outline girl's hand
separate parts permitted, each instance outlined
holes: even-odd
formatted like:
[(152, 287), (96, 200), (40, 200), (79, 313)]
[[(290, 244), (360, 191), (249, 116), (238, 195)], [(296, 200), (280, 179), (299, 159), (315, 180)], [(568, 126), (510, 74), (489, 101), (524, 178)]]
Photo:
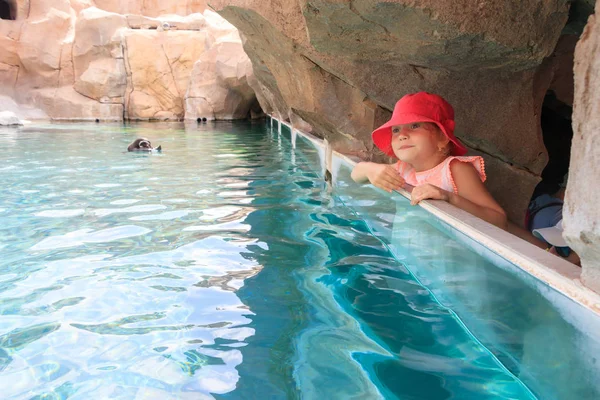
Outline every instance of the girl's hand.
[(429, 184), (423, 184), (414, 188), (411, 194), (411, 205), (417, 205), (420, 201), (428, 199), (433, 199), (438, 200), (449, 201), (451, 193), (436, 186)]
[(405, 181), (398, 172), (392, 165), (378, 164), (373, 163), (366, 173), (367, 178), (373, 185), (389, 192), (393, 190), (401, 188), (405, 183)]

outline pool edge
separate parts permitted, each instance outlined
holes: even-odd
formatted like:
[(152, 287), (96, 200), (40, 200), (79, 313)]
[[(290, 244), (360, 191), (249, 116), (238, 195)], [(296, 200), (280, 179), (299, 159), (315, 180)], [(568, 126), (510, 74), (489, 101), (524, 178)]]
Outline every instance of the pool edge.
[[(437, 200), (426, 200), (419, 203), (422, 208), (453, 228), (471, 238), (483, 246), (489, 249), (527, 273), (579, 304), (600, 316), (600, 295), (583, 285), (581, 281), (581, 268), (547, 252), (540, 248), (516, 236), (470, 214), (446, 202)], [(271, 115), (271, 128), (273, 121), (278, 121), (280, 133), (282, 124), (291, 130), (309, 140), (313, 145), (321, 148), (326, 153), (326, 169), (332, 173), (332, 158), (336, 157), (350, 166), (354, 166), (359, 160), (342, 154), (332, 149), (326, 141), (300, 130), (285, 122)], [(402, 188), (396, 192), (409, 199), (411, 194)]]

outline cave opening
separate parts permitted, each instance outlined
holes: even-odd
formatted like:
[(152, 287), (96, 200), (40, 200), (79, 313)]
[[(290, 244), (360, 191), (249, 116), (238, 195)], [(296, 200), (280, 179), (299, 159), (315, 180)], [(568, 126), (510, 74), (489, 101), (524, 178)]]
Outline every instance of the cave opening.
[(7, 20), (15, 20), (16, 18), (16, 6), (12, 0), (0, 0), (0, 19)]
[(562, 197), (561, 191), (566, 184), (570, 160), (571, 144), (573, 136), (572, 121), (572, 106), (558, 99), (554, 90), (549, 90), (545, 95), (542, 107), (541, 117), (541, 127), (544, 145), (548, 154), (548, 162), (541, 174), (542, 179), (535, 189), (532, 196), (532, 200), (545, 193)]
[(553, 78), (545, 94), (541, 108), (540, 123), (543, 138), (543, 142), (548, 154), (548, 162), (541, 174), (542, 179), (536, 187), (530, 200), (547, 193), (563, 200), (567, 179), (570, 160), (571, 144), (573, 136), (572, 121), (572, 110), (574, 87), (573, 71), (575, 46), (584, 29), (590, 15), (594, 13), (593, 3), (588, 0), (573, 0), (570, 6), (568, 19), (559, 39), (553, 54), (549, 58), (553, 64)]

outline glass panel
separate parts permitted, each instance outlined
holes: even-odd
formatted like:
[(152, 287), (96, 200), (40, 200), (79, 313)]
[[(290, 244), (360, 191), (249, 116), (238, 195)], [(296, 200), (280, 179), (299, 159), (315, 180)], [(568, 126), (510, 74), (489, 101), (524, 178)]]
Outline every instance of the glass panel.
[[(445, 307), (455, 314), (472, 334), (498, 358), (507, 369), (522, 381), (538, 396), (545, 399), (600, 398), (600, 364), (596, 360), (600, 354), (600, 319), (596, 314), (574, 302), (468, 237), (443, 223), (419, 207), (411, 206), (409, 201), (399, 194), (390, 195), (370, 185), (361, 186), (354, 183), (350, 177), (351, 168), (340, 161), (335, 187), (336, 193), (366, 221), (378, 238), (387, 244), (398, 261)], [(385, 277), (391, 290), (397, 286), (396, 279)]]

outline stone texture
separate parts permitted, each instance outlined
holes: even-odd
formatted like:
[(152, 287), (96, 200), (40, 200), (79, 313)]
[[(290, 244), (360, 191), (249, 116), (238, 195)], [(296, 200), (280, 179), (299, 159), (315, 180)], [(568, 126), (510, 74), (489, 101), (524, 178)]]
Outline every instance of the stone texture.
[(0, 63), (16, 66), (20, 65), (20, 59), (18, 53), (19, 41), (6, 36), (0, 35), (0, 47), (2, 50), (0, 53)]
[(85, 96), (99, 101), (114, 98), (121, 98), (125, 95), (126, 83), (126, 77), (121, 40), (121, 29), (127, 28), (127, 22), (124, 16), (94, 8), (88, 8), (80, 13), (75, 29), (75, 39), (72, 51), (75, 83), (73, 88)]
[(575, 35), (563, 35), (559, 40), (552, 56), (555, 67), (552, 80), (550, 84), (549, 90), (553, 90), (556, 93), (557, 99), (568, 105), (573, 105), (574, 86), (569, 83), (573, 82), (574, 66), (574, 53), (579, 37)]
[(36, 20), (23, 25), (21, 31), (18, 50), (20, 62), (29, 76), (23, 78), (29, 81), (37, 80), (34, 86), (41, 83), (46, 85), (55, 84), (58, 77), (58, 71), (60, 67), (60, 61), (63, 41), (64, 41), (71, 26), (70, 14), (51, 8), (42, 19)]
[(171, 0), (167, 1), (157, 0), (104, 0), (100, 1), (96, 1), (96, 5), (104, 10), (120, 14), (135, 14), (153, 17), (170, 14), (174, 14), (183, 16), (195, 13), (202, 13), (206, 8), (207, 4), (207, 0)]
[[(573, 102), (573, 76), (574, 54), (575, 49), (579, 36), (571, 34), (565, 34), (560, 37), (558, 42), (552, 55), (546, 58), (536, 72), (534, 87), (545, 87), (554, 92), (558, 100), (565, 104), (572, 106)], [(536, 104), (541, 104), (545, 92), (536, 93)], [(536, 113), (542, 112), (540, 108)]]
[[(184, 97), (188, 89), (194, 64), (209, 47), (233, 41), (239, 44), (241, 39), (235, 28), (216, 13), (206, 10), (205, 0), (180, 0), (166, 3), (153, 0), (111, 1), (97, 2), (103, 9), (95, 7), (95, 0), (41, 0), (37, 2), (26, 2), (26, 15), (21, 12), (19, 20), (0, 22), (0, 87), (2, 93), (13, 97), (23, 105), (34, 105), (45, 111), (50, 118), (97, 119), (118, 119), (123, 117), (123, 105), (127, 107), (126, 116), (136, 119), (181, 119), (185, 116)], [(211, 53), (213, 62), (218, 58), (223, 65), (217, 69), (221, 72), (222, 90), (209, 93), (207, 99), (218, 108), (237, 116), (243, 114), (241, 105), (250, 102), (254, 110), (251, 115), (260, 116), (260, 110), (246, 79), (252, 76), (251, 63), (244, 64), (243, 72), (228, 75), (226, 63), (237, 63), (240, 56), (229, 51), (224, 58), (216, 50)], [(135, 14), (121, 15), (110, 10)], [(241, 45), (235, 50), (243, 53)]]
[(205, 117), (209, 119), (242, 119), (247, 117), (256, 98), (253, 90), (248, 83), (247, 77), (252, 75), (252, 67), (250, 61), (243, 51), (241, 41), (236, 42), (222, 42), (215, 45), (202, 55), (194, 65), (191, 81), (192, 80), (185, 97), (185, 119), (195, 119), (199, 117)]
[[(76, 15), (77, 15), (83, 10), (95, 6), (95, 0), (70, 0), (70, 3), (71, 7)], [(98, 2), (101, 3), (101, 1)]]
[(125, 94), (126, 84), (127, 84), (125, 67), (123, 59), (104, 58), (95, 60), (90, 63), (85, 71), (75, 83), (74, 89), (87, 97), (103, 102), (111, 102), (111, 99), (122, 99)]
[(518, 226), (523, 226), (526, 213), (531, 195), (531, 188), (536, 186), (540, 182), (541, 178), (537, 175), (527, 171), (512, 166), (494, 157), (484, 153), (473, 151), (472, 154), (484, 157), (487, 178), (486, 183), (487, 189), (493, 194), (495, 199), (501, 204), (510, 204), (510, 207), (505, 207), (508, 219), (515, 222)]
[[(184, 17), (173, 15), (163, 16), (159, 18), (153, 18), (141, 15), (127, 15), (126, 17), (129, 28), (134, 29), (148, 29), (171, 30), (203, 30), (206, 26), (206, 22), (203, 14), (195, 13)], [(165, 27), (164, 23), (168, 24)]]
[[(579, 254), (582, 264), (582, 283), (600, 293), (600, 207), (598, 207), (598, 199), (600, 195), (600, 186), (597, 181), (600, 174), (600, 153), (598, 144), (600, 140), (600, 90), (596, 84), (600, 79), (600, 28), (597, 17), (593, 15), (589, 19), (588, 23), (576, 47), (574, 72), (575, 78), (573, 121), (574, 135), (572, 145), (568, 184), (565, 199), (565, 206), (563, 210), (564, 224), (564, 237), (572, 248)], [(600, 3), (596, 4), (596, 16), (600, 10)]]
[(77, 93), (72, 87), (67, 86), (56, 89), (48, 88), (35, 90), (30, 93), (30, 99), (29, 103), (47, 112), (54, 120), (88, 120), (93, 121), (97, 119), (101, 121), (118, 121), (123, 119), (123, 104), (103, 104)]
[(12, 0), (16, 2), (17, 6), (17, 13), (16, 18), (19, 19), (25, 19), (29, 17), (30, 3), (33, 0)]
[[(13, 87), (13, 96), (19, 103), (30, 104), (31, 96), (33, 91), (40, 88), (56, 88), (59, 83), (63, 46), (72, 41), (73, 25), (73, 16), (69, 9), (65, 11), (53, 7), (37, 4), (29, 14), (30, 18), (21, 22), (18, 38), (18, 56), (19, 60), (17, 80)], [(56, 6), (62, 9), (62, 2), (57, 2)]]
[(184, 118), (184, 98), (194, 63), (205, 50), (206, 32), (193, 32), (167, 31), (163, 32), (130, 30), (125, 33), (128, 83), (126, 102), (127, 117), (133, 119), (153, 119), (158, 112), (167, 111), (171, 113), (178, 119)]
[(68, 85), (71, 86), (75, 83), (74, 69), (72, 56), (73, 46), (73, 42), (72, 41), (63, 44), (61, 52), (60, 64), (59, 69), (59, 79), (58, 86), (60, 87)]
[(9, 111), (13, 113), (22, 120), (46, 120), (49, 118), (48, 115), (41, 110), (30, 106), (25, 104), (18, 104), (10, 97), (4, 95), (0, 95), (0, 110)]
[(6, 94), (14, 97), (14, 88), (16, 84), (19, 69), (17, 66), (0, 63), (0, 93)]
[(21, 28), (24, 23), (24, 20), (2, 20), (0, 24), (0, 37), (14, 40), (18, 41), (20, 37)]
[[(350, 53), (354, 59), (395, 61), (432, 68), (446, 68), (454, 70), (481, 68), (525, 69), (537, 66), (542, 58), (550, 54), (560, 31), (567, 19), (568, 2), (533, 1), (509, 2), (474, 2), (467, 0), (444, 2), (433, 0), (412, 0), (349, 2), (334, 2), (323, 0), (305, 3), (302, 10), (306, 23), (311, 44), (319, 51), (333, 55), (344, 55)], [(554, 32), (548, 30), (554, 26)]]
[(157, 19), (141, 15), (133, 14), (129, 14), (125, 16), (127, 21), (128, 27), (132, 29), (157, 29), (161, 22)]
[(30, 2), (28, 18), (34, 20), (39, 19), (43, 19), (52, 10), (58, 11), (62, 13), (69, 14), (71, 13), (71, 4), (70, 0), (62, 0), (44, 1), (34, 0)]

